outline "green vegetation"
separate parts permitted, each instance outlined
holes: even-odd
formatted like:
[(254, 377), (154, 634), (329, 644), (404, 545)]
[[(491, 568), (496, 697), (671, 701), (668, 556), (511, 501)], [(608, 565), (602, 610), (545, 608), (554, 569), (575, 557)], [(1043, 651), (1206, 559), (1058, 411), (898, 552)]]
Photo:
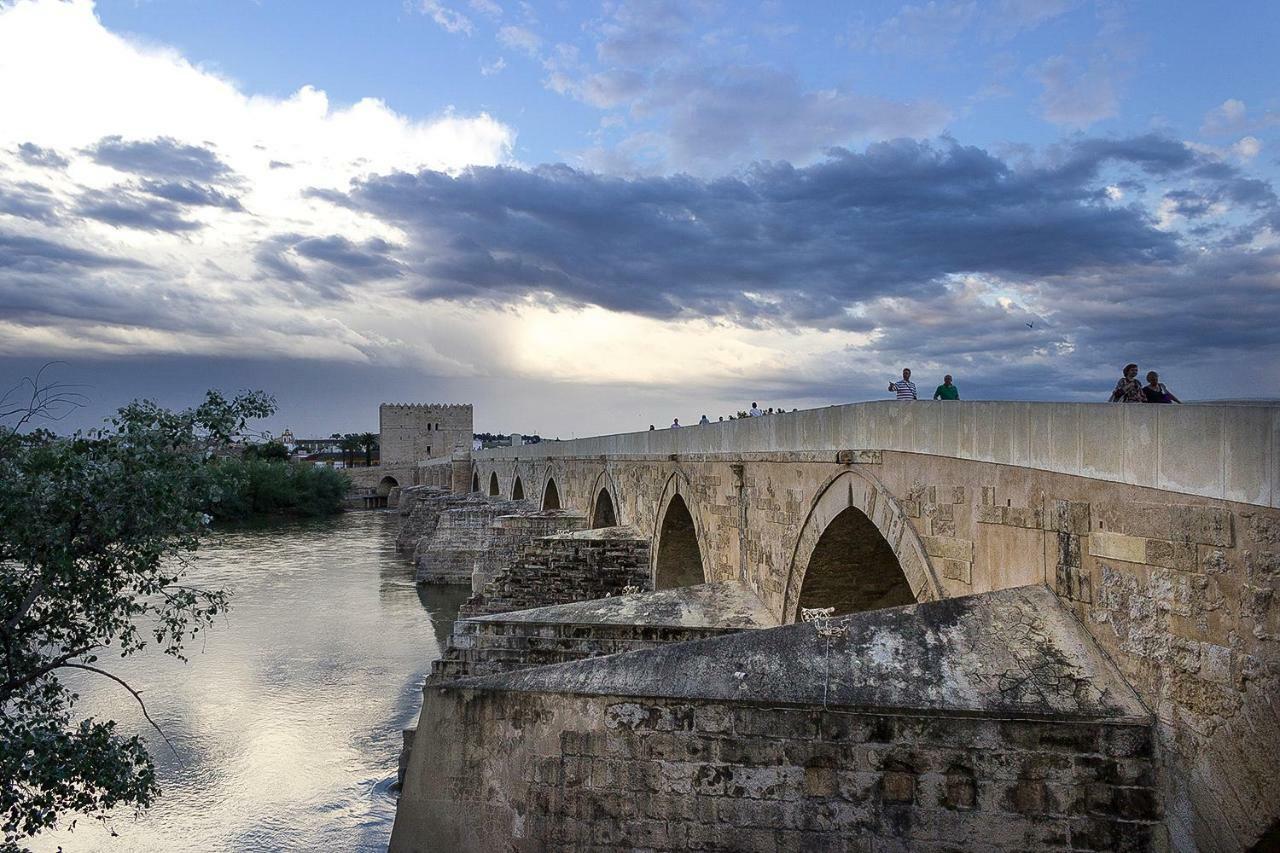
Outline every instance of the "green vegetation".
[(228, 458), (216, 460), (210, 466), (216, 491), (207, 511), (217, 521), (245, 521), (256, 517), (285, 515), (289, 516), (312, 517), (336, 513), (342, 509), (343, 500), (351, 485), (346, 473), (328, 467), (289, 463), (263, 455), (246, 453), (243, 459)]
[(210, 460), (218, 450), (240, 439), (249, 420), (271, 414), (275, 401), (257, 391), (228, 399), (212, 391), (197, 408), (175, 413), (145, 401), (128, 404), (102, 429), (66, 437), (30, 428), (35, 420), (77, 402), (55, 386), (41, 386), (38, 375), (0, 398), (0, 781), (0, 851), (17, 851), (19, 842), (72, 814), (103, 819), (116, 807), (147, 808), (160, 792), (145, 740), (118, 732), (114, 721), (81, 717), (77, 695), (61, 679), (71, 668), (110, 680), (142, 703), (136, 691), (110, 669), (109, 660), (137, 653), (150, 643), (181, 660), (184, 643), (226, 610), (228, 597), (223, 590), (202, 588), (186, 578), (190, 557), (209, 530), (208, 508), (226, 497), (227, 468)]

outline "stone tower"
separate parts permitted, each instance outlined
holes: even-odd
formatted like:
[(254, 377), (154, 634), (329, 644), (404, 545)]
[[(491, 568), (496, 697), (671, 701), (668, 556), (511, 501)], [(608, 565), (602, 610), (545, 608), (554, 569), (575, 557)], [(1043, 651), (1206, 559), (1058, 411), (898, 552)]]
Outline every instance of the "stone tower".
[(473, 433), (473, 408), (471, 404), (398, 404), (384, 403), (379, 406), (380, 430), (380, 458), (382, 466), (412, 464), (436, 458), (449, 458), (456, 452), (470, 452)]

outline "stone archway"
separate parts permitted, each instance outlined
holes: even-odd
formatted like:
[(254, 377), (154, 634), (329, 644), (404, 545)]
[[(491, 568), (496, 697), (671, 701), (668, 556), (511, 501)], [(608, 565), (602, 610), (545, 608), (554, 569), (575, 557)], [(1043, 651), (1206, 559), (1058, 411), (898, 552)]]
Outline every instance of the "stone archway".
[(480, 482), (478, 469), (473, 472), (472, 486), (471, 491), (474, 492), (480, 492)]
[(837, 613), (941, 598), (941, 588), (922, 544), (894, 498), (880, 482), (867, 472), (848, 470), (835, 475), (819, 490), (799, 535), (790, 563), (781, 616), (784, 622), (797, 621), (800, 607), (836, 606)]
[(603, 488), (598, 492), (592, 513), (591, 524), (592, 529), (617, 526), (618, 522), (613, 501), (608, 490)]
[(523, 484), (519, 475), (516, 475), (514, 481), (512, 489), (512, 500), (523, 500), (525, 496)]
[(389, 475), (383, 477), (379, 483), (377, 489), (377, 495), (380, 497), (387, 497), (391, 491), (399, 486), (398, 481), (393, 477)]
[(655, 560), (654, 577), (654, 588), (658, 590), (695, 585), (706, 582), (703, 570), (702, 556), (692, 515), (682, 496), (677, 493), (672, 496), (662, 516)]
[(542, 500), (541, 509), (546, 510), (557, 510), (562, 508), (559, 491), (554, 478), (549, 478), (545, 487)]
[[(690, 499), (691, 491), (687, 477), (678, 469), (669, 476), (657, 504), (652, 537), (652, 550), (654, 589), (660, 589), (706, 582), (710, 577), (705, 555), (699, 543), (704, 539), (695, 514), (696, 506)], [(676, 514), (672, 514), (672, 507), (677, 505)]]
[(597, 475), (588, 493), (591, 504), (587, 507), (591, 528), (615, 526), (622, 524), (622, 506), (619, 500), (618, 492), (611, 476), (606, 469)]
[(500, 496), (500, 487), (496, 471), (491, 473), (489, 483), (489, 489), (488, 494), (491, 496)]

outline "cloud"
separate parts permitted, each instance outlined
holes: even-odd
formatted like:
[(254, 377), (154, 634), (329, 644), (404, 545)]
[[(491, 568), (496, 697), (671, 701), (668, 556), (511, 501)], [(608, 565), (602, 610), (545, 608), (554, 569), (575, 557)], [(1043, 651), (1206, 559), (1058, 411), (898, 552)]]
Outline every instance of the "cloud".
[[(23, 313), (0, 331), (5, 350), (62, 353), (71, 345), (82, 355), (146, 352), (224, 353), (259, 346), (282, 357), (366, 359), (399, 347), (333, 317), (325, 306), (349, 288), (396, 280), (395, 233), (384, 224), (306, 193), (310, 188), (345, 187), (354, 177), (399, 169), (439, 168), (451, 173), (472, 164), (496, 164), (510, 158), (515, 132), (487, 115), (444, 114), (416, 120), (397, 113), (375, 98), (336, 106), (320, 91), (307, 86), (284, 98), (251, 94), (164, 47), (139, 45), (104, 28), (89, 2), (22, 2), (0, 4), (0, 242), (0, 304)], [(303, 279), (296, 282), (282, 265), (279, 275), (264, 277), (259, 250), (279, 234), (296, 235), (281, 251)], [(447, 357), (431, 361), (455, 371)]]
[(230, 171), (213, 151), (203, 146), (182, 144), (172, 139), (163, 137), (152, 140), (124, 140), (119, 134), (104, 138), (86, 151), (95, 162), (125, 172), (148, 176), (211, 182), (222, 180)]
[(191, 181), (161, 181), (145, 179), (138, 185), (142, 191), (152, 196), (179, 204), (196, 207), (203, 206), (220, 208), (236, 212), (244, 210), (238, 198), (211, 187), (202, 185)]
[(506, 68), (506, 62), (504, 58), (500, 56), (492, 62), (486, 63), (481, 62), (480, 69), (482, 76), (493, 76), (501, 72)]
[[(862, 154), (836, 149), (824, 161), (801, 169), (785, 163), (760, 163), (739, 177), (704, 180), (683, 176), (624, 180), (552, 165), (531, 170), (476, 168), (456, 176), (425, 172), (374, 177), (357, 182), (347, 203), (410, 234), (411, 253), (426, 257), (414, 266), (417, 298), (505, 300), (548, 292), (558, 299), (659, 318), (694, 317), (861, 329), (857, 306), (880, 296), (936, 293), (946, 275), (976, 273), (1011, 277), (1053, 275), (1117, 265), (1174, 263), (1183, 255), (1177, 241), (1138, 209), (1097, 203), (1105, 189), (1091, 184), (1106, 163), (1120, 160), (1154, 172), (1169, 168), (1173, 153), (1153, 140), (1081, 143), (1054, 166), (1017, 172), (987, 152), (948, 141), (932, 144), (903, 140), (872, 145)], [(1193, 153), (1181, 162), (1187, 170), (1198, 162)]]
[(871, 45), (877, 51), (908, 56), (941, 58), (952, 50), (963, 36), (978, 10), (975, 3), (938, 2), (932, 1), (922, 5), (907, 5), (879, 26), (871, 39)]
[(1116, 86), (1115, 71), (1102, 61), (1097, 60), (1084, 64), (1057, 55), (1043, 63), (1038, 74), (1043, 90), (1040, 100), (1043, 117), (1050, 122), (1076, 128), (1083, 128), (1103, 119), (1115, 116), (1119, 108), (1119, 96)]
[(144, 264), (133, 259), (108, 256), (100, 253), (67, 245), (50, 240), (6, 232), (0, 228), (0, 270), (21, 273), (56, 273), (74, 269), (94, 271), (118, 268), (141, 268)]
[(33, 166), (62, 169), (69, 165), (69, 160), (50, 149), (46, 149), (29, 142), (22, 142), (17, 149), (18, 156), (26, 163)]
[(149, 198), (121, 191), (105, 192), (92, 190), (83, 194), (75, 210), (79, 215), (111, 226), (174, 234), (201, 229), (201, 223), (183, 217), (181, 207), (163, 199)]
[(541, 50), (542, 40), (537, 34), (526, 28), (513, 25), (508, 25), (500, 28), (497, 34), (498, 41), (503, 45), (509, 48), (521, 51), (531, 56), (537, 56)]
[(450, 33), (462, 33), (470, 36), (473, 31), (473, 25), (470, 19), (460, 12), (444, 5), (436, 0), (421, 0), (420, 9), (423, 13), (429, 15), (435, 23)]
[[(601, 109), (615, 110), (626, 125), (612, 130), (598, 147), (582, 152), (581, 161), (591, 168), (607, 167), (629, 173), (692, 172), (707, 176), (724, 170), (724, 163), (773, 158), (808, 163), (829, 147), (871, 140), (936, 134), (951, 118), (950, 110), (931, 100), (908, 102), (874, 96), (848, 87), (814, 88), (803, 83), (794, 70), (736, 55), (728, 59), (705, 26), (715, 4), (683, 4), (655, 0), (611, 4), (603, 17), (586, 25), (595, 40), (593, 58), (584, 58), (575, 46), (559, 44), (542, 55), (548, 89)], [(639, 154), (628, 162), (625, 152)]]
[(13, 183), (0, 181), (0, 214), (41, 222), (47, 224), (53, 224), (57, 218), (58, 203), (54, 195), (43, 185), (28, 181)]

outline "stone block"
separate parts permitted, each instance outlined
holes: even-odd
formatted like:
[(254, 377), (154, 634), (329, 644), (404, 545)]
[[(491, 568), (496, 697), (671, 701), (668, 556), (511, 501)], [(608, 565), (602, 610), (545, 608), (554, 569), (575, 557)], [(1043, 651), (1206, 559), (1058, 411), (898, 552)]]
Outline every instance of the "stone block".
[(988, 524), (1002, 524), (1004, 521), (1004, 513), (1005, 507), (983, 504), (978, 509), (978, 522)]
[(931, 556), (973, 563), (973, 541), (966, 539), (937, 536), (924, 536), (923, 541), (926, 552)]
[(1093, 531), (1089, 536), (1089, 552), (1092, 556), (1140, 564), (1145, 563), (1147, 551), (1147, 540), (1143, 538), (1102, 531)]
[(915, 776), (911, 772), (900, 770), (886, 770), (883, 774), (881, 782), (882, 786), (882, 799), (888, 803), (908, 804), (914, 802), (915, 796)]
[(1197, 549), (1194, 544), (1186, 543), (1178, 543), (1156, 539), (1146, 539), (1144, 562), (1151, 565), (1188, 571), (1194, 571), (1197, 566)]
[(981, 489), (981, 499), (980, 497), (981, 506), (991, 506), (995, 504), (995, 487), (987, 486), (983, 486)]
[(809, 766), (804, 769), (804, 779), (803, 790), (806, 797), (830, 798), (837, 795), (839, 787), (835, 768), (826, 766)]
[(972, 584), (972, 564), (969, 562), (940, 558), (934, 561), (936, 567), (945, 579), (958, 581), (967, 584)]
[(1005, 507), (1003, 521), (1006, 525), (1030, 529), (1040, 529), (1044, 527), (1042, 509), (1038, 507)]

